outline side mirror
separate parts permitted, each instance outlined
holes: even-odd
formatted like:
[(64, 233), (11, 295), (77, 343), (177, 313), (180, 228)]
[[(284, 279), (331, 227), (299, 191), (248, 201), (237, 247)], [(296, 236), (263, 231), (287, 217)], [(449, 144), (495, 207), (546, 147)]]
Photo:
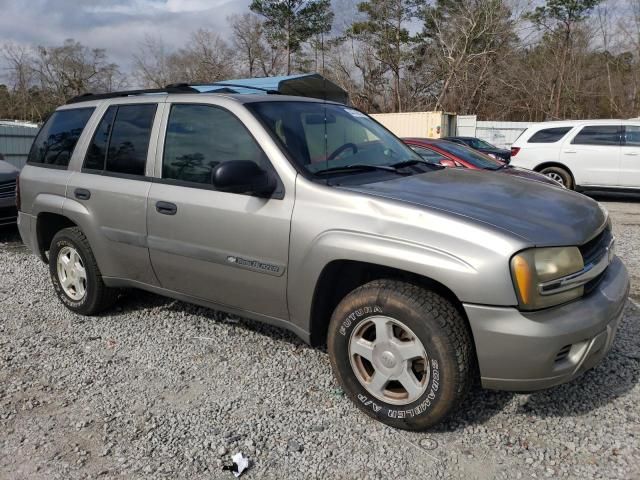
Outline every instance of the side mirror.
[(453, 168), (457, 167), (457, 166), (456, 162), (450, 159), (444, 159), (440, 161), (440, 165), (445, 166), (443, 167)]
[(262, 197), (268, 197), (274, 192), (277, 187), (277, 183), (274, 175), (262, 169), (255, 163), (251, 161), (239, 160), (234, 160), (221, 163), (214, 168), (212, 172), (212, 184), (219, 190), (232, 193), (238, 193), (251, 194)]

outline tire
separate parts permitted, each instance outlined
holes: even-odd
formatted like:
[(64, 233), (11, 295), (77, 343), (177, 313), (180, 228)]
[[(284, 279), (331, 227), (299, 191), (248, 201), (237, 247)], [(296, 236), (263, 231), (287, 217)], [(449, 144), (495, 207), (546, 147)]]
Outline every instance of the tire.
[[(70, 310), (81, 315), (93, 315), (99, 313), (113, 304), (117, 297), (117, 290), (106, 287), (103, 282), (101, 274), (87, 239), (81, 230), (76, 227), (61, 229), (53, 238), (49, 253), (49, 270), (54, 289), (61, 302)], [(70, 283), (63, 287), (63, 280)]]
[[(358, 408), (371, 417), (393, 427), (409, 430), (424, 430), (440, 422), (460, 405), (473, 381), (475, 357), (471, 334), (467, 323), (449, 300), (432, 291), (407, 283), (391, 280), (376, 280), (362, 286), (347, 295), (336, 308), (332, 316), (328, 332), (328, 349), (332, 366), (339, 383)], [(374, 388), (376, 376), (380, 371), (381, 382), (388, 381), (381, 390)], [(405, 359), (417, 353), (426, 354), (424, 358)], [(378, 342), (390, 333), (391, 341)], [(413, 376), (405, 377), (406, 370)], [(411, 384), (411, 388), (405, 388), (405, 384)], [(366, 358), (371, 353), (371, 362)], [(362, 348), (364, 356), (358, 354)]]
[(540, 170), (540, 174), (541, 173), (559, 182), (568, 189), (574, 189), (573, 180), (571, 175), (565, 168), (559, 167), (551, 166)]

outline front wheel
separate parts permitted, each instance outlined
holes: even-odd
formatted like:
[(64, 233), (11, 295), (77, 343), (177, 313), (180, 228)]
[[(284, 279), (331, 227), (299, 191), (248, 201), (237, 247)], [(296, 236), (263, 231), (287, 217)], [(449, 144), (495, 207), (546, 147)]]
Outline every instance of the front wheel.
[(377, 280), (364, 285), (345, 297), (333, 313), (328, 332), (328, 348), (333, 369), (339, 382), (353, 402), (366, 414), (390, 426), (410, 430), (423, 430), (437, 424), (461, 403), (472, 381), (473, 349), (469, 328), (457, 309), (445, 298), (436, 293), (408, 283), (389, 280)]

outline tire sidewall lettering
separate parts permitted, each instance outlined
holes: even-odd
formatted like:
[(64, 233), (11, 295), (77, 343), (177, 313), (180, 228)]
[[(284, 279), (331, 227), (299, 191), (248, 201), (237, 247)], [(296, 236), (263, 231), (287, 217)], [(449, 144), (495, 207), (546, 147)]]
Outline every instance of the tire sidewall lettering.
[[(385, 417), (397, 421), (401, 421), (423, 415), (431, 410), (438, 402), (441, 392), (441, 380), (442, 376), (441, 365), (437, 358), (432, 357), (435, 351), (429, 352), (428, 342), (424, 344), (429, 356), (429, 385), (421, 397), (409, 405), (400, 406), (386, 403), (369, 394), (354, 376), (348, 358), (348, 342), (354, 328), (368, 317), (385, 314), (385, 309), (381, 306), (373, 304), (355, 309), (346, 315), (339, 325), (338, 331), (342, 339), (346, 364), (350, 375), (353, 379), (352, 384), (356, 386), (357, 392), (354, 400), (373, 412), (378, 417)], [(393, 314), (386, 312), (393, 318)]]

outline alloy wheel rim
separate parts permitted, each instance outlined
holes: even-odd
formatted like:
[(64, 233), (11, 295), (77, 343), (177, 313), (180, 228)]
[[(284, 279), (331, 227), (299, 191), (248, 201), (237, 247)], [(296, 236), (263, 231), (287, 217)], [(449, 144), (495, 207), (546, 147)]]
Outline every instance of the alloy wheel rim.
[(367, 392), (376, 398), (390, 404), (406, 405), (415, 401), (423, 395), (427, 388), (430, 376), (429, 359), (422, 343), (411, 329), (396, 319), (386, 316), (373, 316), (368, 318), (352, 332), (349, 343), (349, 356), (352, 369), (357, 379)]
[(81, 257), (76, 249), (69, 246), (65, 246), (59, 251), (56, 262), (58, 279), (65, 294), (74, 301), (79, 301), (86, 295), (87, 279), (86, 271)]
[(564, 185), (564, 178), (559, 174), (555, 172), (550, 172), (546, 174), (549, 178), (550, 178), (563, 185)]

